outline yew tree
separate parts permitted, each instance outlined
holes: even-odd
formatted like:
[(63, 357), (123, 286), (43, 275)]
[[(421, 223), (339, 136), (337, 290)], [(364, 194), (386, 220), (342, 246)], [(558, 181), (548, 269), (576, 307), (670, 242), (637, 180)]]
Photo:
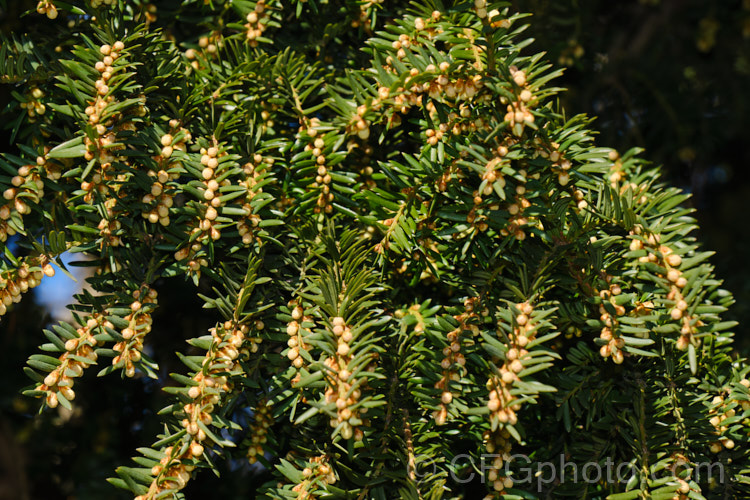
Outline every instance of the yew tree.
[[(141, 500), (185, 498), (184, 489), (223, 461), (241, 464), (234, 473), (264, 478), (257, 497), (299, 499), (557, 498), (664, 499), (741, 498), (748, 494), (749, 366), (732, 352), (732, 323), (720, 318), (732, 301), (696, 240), (686, 194), (661, 182), (658, 168), (641, 159), (639, 150), (618, 151), (596, 143), (588, 117), (560, 109), (555, 78), (561, 74), (524, 36), (526, 15), (514, 12), (507, 1), (414, 2), (334, 0), (167, 0), (156, 3), (118, 0), (43, 0), (27, 16), (27, 31), (4, 34), (0, 44), (0, 82), (13, 87), (13, 101), (3, 113), (14, 150), (0, 157), (1, 313), (57, 272), (68, 272), (60, 256), (72, 253), (88, 271), (86, 285), (69, 306), (73, 318), (40, 331), (40, 350), (28, 359), (26, 394), (46, 413), (76, 407), (76, 390), (98, 375), (156, 379), (171, 401), (158, 411), (162, 433), (132, 445), (137, 458), (114, 471), (110, 482)], [(179, 290), (200, 299), (213, 326), (191, 337), (178, 355), (183, 367), (166, 377), (159, 365), (175, 353), (155, 349), (152, 317), (167, 303), (162, 319), (189, 313), (164, 297)], [(627, 464), (627, 477), (587, 479), (580, 471)], [(549, 464), (569, 463), (566, 475)]]

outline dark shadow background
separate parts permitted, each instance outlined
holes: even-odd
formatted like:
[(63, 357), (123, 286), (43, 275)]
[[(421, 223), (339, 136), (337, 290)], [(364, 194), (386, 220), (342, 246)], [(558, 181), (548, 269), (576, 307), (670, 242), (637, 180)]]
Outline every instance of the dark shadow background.
[[(746, 165), (750, 162), (750, 96), (750, 0), (711, 2), (703, 0), (515, 0), (515, 10), (534, 12), (528, 34), (536, 39), (530, 50), (547, 50), (549, 60), (568, 69), (557, 83), (569, 89), (560, 99), (568, 114), (585, 113), (598, 117), (594, 125), (600, 132), (599, 143), (623, 151), (635, 146), (646, 148), (645, 157), (663, 166), (665, 180), (693, 194), (690, 202), (701, 225), (699, 236), (705, 247), (718, 253), (711, 261), (738, 301), (725, 318), (737, 320), (738, 350), (746, 355), (750, 352), (750, 175)], [(22, 372), (26, 357), (36, 351), (48, 316), (30, 300), (26, 300), (0, 321), (0, 360), (5, 382), (0, 397), (0, 500), (82, 500), (130, 498), (128, 494), (119, 494), (104, 481), (118, 465), (127, 464), (136, 447), (148, 445), (159, 431), (152, 410), (168, 403), (155, 383), (143, 379), (121, 381), (112, 375), (102, 380), (90, 375), (76, 385), (76, 410), (72, 413), (55, 410), (33, 420), (39, 403), (17, 394), (29, 381)], [(169, 353), (186, 348), (183, 340), (208, 327), (193, 293), (185, 294), (186, 288), (157, 282), (164, 309), (185, 311), (179, 319), (155, 314), (152, 339), (158, 352)], [(225, 473), (220, 481), (209, 473), (190, 483), (187, 498), (254, 498), (254, 484), (246, 475), (226, 474), (231, 466), (219, 461)], [(27, 21), (19, 17), (22, 10), (35, 7), (36, 1), (9, 1), (0, 12), (0, 29), (7, 33), (25, 29)], [(15, 86), (0, 83), (0, 109), (4, 109)], [(160, 361), (164, 373), (181, 370), (174, 355)], [(7, 137), (0, 129), (0, 152), (12, 149)]]

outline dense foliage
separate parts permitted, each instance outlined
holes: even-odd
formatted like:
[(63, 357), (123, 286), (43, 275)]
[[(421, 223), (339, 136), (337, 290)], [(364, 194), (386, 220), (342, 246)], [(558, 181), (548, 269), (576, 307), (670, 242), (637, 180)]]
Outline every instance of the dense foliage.
[[(625, 150), (635, 145), (645, 147), (649, 160), (663, 165), (665, 177), (692, 195), (689, 205), (697, 209), (695, 216), (700, 223), (699, 239), (722, 258), (715, 259), (718, 273), (738, 300), (727, 316), (746, 325), (750, 319), (750, 264), (744, 257), (750, 250), (750, 231), (743, 231), (734, 214), (746, 211), (750, 192), (750, 175), (743, 166), (750, 161), (745, 130), (750, 107), (746, 90), (750, 85), (750, 5), (749, 1), (706, 2), (699, 0), (645, 0), (612, 2), (601, 0), (579, 0), (575, 2), (556, 2), (548, 0), (523, 0), (516, 4), (518, 9), (535, 13), (528, 33), (536, 39), (534, 48), (547, 51), (550, 59), (567, 69), (557, 83), (569, 89), (559, 97), (565, 109), (597, 116), (596, 125), (599, 143)], [(746, 353), (750, 341), (743, 335), (738, 337), (739, 347)]]
[[(568, 117), (558, 105), (557, 70), (528, 48), (522, 15), (483, 0), (409, 7), (385, 2), (163, 2), (156, 5), (96, 0), (89, 2), (39, 2), (38, 11), (51, 19), (32, 32), (3, 39), (0, 75), (16, 89), (8, 113), (15, 150), (2, 158), (3, 312), (46, 278), (65, 252), (84, 254), (92, 276), (72, 307), (74, 319), (43, 330), (48, 342), (28, 360), (29, 396), (41, 398), (43, 408), (74, 408), (80, 377), (95, 371), (159, 380), (173, 399), (160, 412), (162, 433), (110, 481), (140, 499), (178, 498), (201, 468), (216, 469), (218, 461), (260, 463), (245, 473), (263, 478), (257, 494), (273, 498), (473, 498), (591, 497), (596, 498), (736, 498), (748, 493), (745, 412), (750, 412), (749, 369), (731, 357), (732, 326), (718, 316), (731, 302), (690, 233), (696, 228), (679, 190), (660, 184), (658, 171), (638, 158), (638, 150), (623, 152), (595, 145), (585, 116)], [(177, 287), (199, 299), (214, 323), (178, 355), (183, 369), (166, 380), (159, 365), (170, 360), (154, 336), (160, 307), (166, 321), (190, 311), (167, 296)], [(544, 474), (562, 458), (584, 471), (588, 465), (628, 464), (628, 480), (564, 480)], [(721, 469), (721, 477), (700, 473), (706, 463)]]

